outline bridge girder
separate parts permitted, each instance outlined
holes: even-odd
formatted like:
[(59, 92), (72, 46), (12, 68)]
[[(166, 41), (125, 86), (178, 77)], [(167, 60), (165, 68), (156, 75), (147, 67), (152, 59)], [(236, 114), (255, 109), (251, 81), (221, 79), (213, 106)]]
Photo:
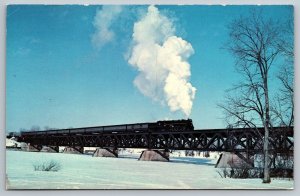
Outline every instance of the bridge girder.
[[(140, 132), (123, 132), (125, 131), (94, 134), (56, 134), (52, 135), (46, 134), (37, 134), (19, 138), (21, 141), (35, 145), (60, 146), (72, 146), (95, 147), (107, 148), (111, 147), (116, 148), (139, 148), (160, 149), (183, 150), (216, 151), (224, 151), (240, 153), (245, 152), (253, 154), (262, 152), (263, 136), (262, 138), (263, 132), (262, 128), (257, 129), (232, 129), (204, 130), (195, 130), (191, 131), (187, 130), (165, 131), (152, 130)], [(283, 128), (275, 128), (270, 134), (270, 151), (278, 153), (292, 153), (294, 148), (293, 135), (293, 129)]]

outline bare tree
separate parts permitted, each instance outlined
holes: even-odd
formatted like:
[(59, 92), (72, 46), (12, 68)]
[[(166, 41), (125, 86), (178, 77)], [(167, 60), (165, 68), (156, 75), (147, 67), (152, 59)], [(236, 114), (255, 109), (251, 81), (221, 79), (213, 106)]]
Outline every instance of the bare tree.
[(293, 85), (294, 77), (294, 71), (293, 66), (285, 66), (287, 67), (282, 67), (277, 77), (279, 80), (281, 84), (281, 86), (278, 93), (275, 98), (271, 108), (272, 114), (272, 122), (276, 123), (279, 127), (280, 126), (290, 127), (294, 125), (294, 89)]
[(292, 16), (282, 27), (284, 33), (281, 37), (278, 47), (282, 53), (284, 58), (284, 62), (277, 76), (281, 84), (281, 86), (275, 98), (274, 103), (272, 106), (273, 118), (274, 123), (276, 123), (281, 126), (289, 126), (287, 127), (293, 126), (294, 122), (294, 100), (293, 102), (294, 96), (294, 32), (293, 17)]
[(287, 64), (293, 66), (294, 62), (294, 24), (293, 15), (291, 15), (287, 21), (282, 26), (283, 33), (280, 40), (279, 41), (278, 47), (281, 51), (283, 54), (285, 58), (285, 63), (286, 61), (285, 67)]
[(255, 12), (255, 9), (249, 18), (241, 17), (233, 21), (229, 26), (229, 41), (226, 45), (225, 48), (229, 50), (236, 59), (236, 70), (240, 73), (243, 78), (243, 80), (231, 90), (231, 94), (227, 96), (225, 104), (219, 105), (225, 111), (228, 121), (235, 126), (241, 126), (255, 128), (262, 125), (264, 128), (263, 142), (264, 164), (264, 174), (263, 183), (270, 183), (269, 154), (269, 133), (272, 126), (270, 114), (270, 101), (269, 84), (270, 70), (277, 59), (281, 51), (278, 46), (279, 44), (281, 29), (279, 25), (271, 20), (268, 20), (263, 17), (262, 13)]

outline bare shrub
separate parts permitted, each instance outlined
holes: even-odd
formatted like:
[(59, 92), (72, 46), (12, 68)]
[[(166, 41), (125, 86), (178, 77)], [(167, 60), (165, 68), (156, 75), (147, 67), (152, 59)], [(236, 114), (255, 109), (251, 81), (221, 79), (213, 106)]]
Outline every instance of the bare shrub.
[(33, 165), (34, 169), (34, 171), (51, 171), (56, 172), (60, 170), (61, 168), (61, 164), (56, 161), (50, 160), (52, 161), (45, 162), (38, 164)]
[[(223, 178), (263, 178), (263, 156), (261, 155), (257, 155), (255, 159), (255, 166), (254, 168), (250, 168), (245, 164), (238, 168), (237, 168), (232, 164), (229, 163), (230, 167), (220, 169), (216, 172)], [(285, 179), (292, 179), (294, 178), (294, 174), (293, 170), (294, 166), (294, 159), (292, 155), (283, 155), (275, 154), (277, 155), (272, 154), (270, 165), (270, 177), (274, 178)]]
[(251, 168), (223, 168), (216, 172), (223, 178), (237, 178), (241, 179), (252, 178), (262, 178), (263, 176), (263, 170), (261, 169), (255, 168), (249, 169)]
[(221, 169), (220, 168), (217, 172), (220, 176), (221, 178), (225, 178), (230, 177), (230, 173), (229, 169), (225, 168)]

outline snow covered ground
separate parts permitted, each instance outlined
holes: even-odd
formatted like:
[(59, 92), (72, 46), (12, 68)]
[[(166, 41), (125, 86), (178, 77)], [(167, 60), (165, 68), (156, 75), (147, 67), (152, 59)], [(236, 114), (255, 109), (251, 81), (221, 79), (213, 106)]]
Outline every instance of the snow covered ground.
[[(199, 157), (194, 158), (178, 156), (170, 158), (171, 162), (154, 162), (138, 161), (139, 154), (135, 151), (130, 153), (126, 152), (119, 153), (120, 158), (111, 158), (93, 157), (90, 155), (84, 155), (53, 153), (31, 152), (16, 151), (6, 150), (6, 172), (8, 181), (7, 185), (8, 189), (293, 189), (294, 180), (286, 180), (272, 179), (272, 184), (262, 184), (261, 179), (237, 179), (221, 178), (214, 167), (216, 160), (214, 155), (212, 159)], [(57, 172), (34, 171), (33, 165), (39, 163), (52, 160), (56, 161), (61, 164), (62, 168)]]

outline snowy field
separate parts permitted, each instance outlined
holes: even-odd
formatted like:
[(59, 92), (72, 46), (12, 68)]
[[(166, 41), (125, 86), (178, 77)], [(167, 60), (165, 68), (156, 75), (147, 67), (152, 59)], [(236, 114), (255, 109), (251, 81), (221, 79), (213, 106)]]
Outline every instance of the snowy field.
[[(84, 155), (53, 153), (31, 152), (14, 151), (6, 150), (6, 172), (8, 181), (7, 186), (8, 189), (293, 189), (294, 180), (286, 180), (272, 179), (272, 184), (262, 184), (261, 179), (239, 179), (221, 178), (217, 172), (219, 169), (213, 168), (216, 161), (215, 156), (213, 159), (205, 158), (171, 157), (169, 162), (155, 162), (137, 161), (138, 154), (120, 154), (118, 158), (107, 158), (93, 157), (90, 155)], [(56, 172), (34, 171), (33, 165), (39, 163), (52, 160), (59, 162), (62, 166), (61, 170)]]

